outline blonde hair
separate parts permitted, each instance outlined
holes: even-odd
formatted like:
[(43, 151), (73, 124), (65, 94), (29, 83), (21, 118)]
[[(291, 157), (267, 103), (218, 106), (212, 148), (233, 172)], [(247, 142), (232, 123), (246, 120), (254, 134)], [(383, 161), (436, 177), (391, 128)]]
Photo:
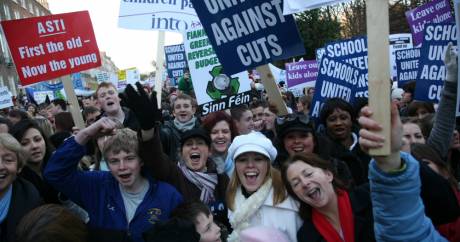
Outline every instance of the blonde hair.
[(15, 153), (17, 158), (17, 163), (18, 171), (24, 167), (26, 159), (26, 153), (21, 145), (13, 136), (8, 133), (0, 133), (0, 147), (2, 147), (6, 149)]
[[(284, 201), (287, 197), (287, 192), (282, 181), (281, 174), (278, 170), (272, 167), (268, 158), (267, 157), (267, 162), (268, 168), (266, 177), (264, 179), (264, 184), (270, 177), (272, 180), (272, 185), (274, 193), (273, 196), (273, 204), (276, 205)], [(226, 199), (227, 206), (230, 210), (234, 211), (235, 205), (235, 198), (238, 187), (242, 186), (241, 182), (239, 178), (236, 169), (234, 170), (227, 188)]]
[(116, 130), (116, 133), (107, 140), (102, 151), (103, 157), (107, 157), (108, 154), (112, 152), (114, 153), (118, 153), (122, 151), (127, 152), (134, 152), (137, 156), (139, 149), (139, 143), (136, 132), (128, 128), (125, 128)]

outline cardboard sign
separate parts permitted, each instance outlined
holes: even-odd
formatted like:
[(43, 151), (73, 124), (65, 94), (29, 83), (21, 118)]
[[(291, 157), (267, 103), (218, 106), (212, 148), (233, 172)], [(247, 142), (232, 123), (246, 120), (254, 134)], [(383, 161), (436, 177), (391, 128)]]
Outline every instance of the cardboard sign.
[(35, 101), (39, 104), (44, 103), (46, 100), (47, 95), (51, 101), (55, 99), (54, 91), (50, 91), (52, 90), (48, 91), (33, 91), (33, 97)]
[(166, 60), (166, 65), (168, 76), (169, 78), (173, 78), (176, 79), (183, 76), (184, 75), (184, 71), (187, 67), (188, 69), (184, 46), (183, 44), (181, 44), (177, 45), (165, 46), (164, 48)]
[(200, 26), (199, 20), (190, 0), (182, 0), (178, 1), (174, 0), (164, 1), (166, 0), (158, 1), (151, 1), (121, 0), (118, 22), (118, 26), (122, 28), (148, 30), (161, 30), (175, 32), (181, 32), (190, 29), (190, 28)]
[(417, 100), (437, 103), (439, 101), (444, 81), (446, 77), (446, 69), (443, 60), (448, 43), (451, 42), (455, 45), (457, 40), (457, 28), (455, 24), (438, 24), (430, 23), (425, 25), (424, 41), (421, 50), (421, 57), (419, 67), (417, 73), (418, 76), (415, 93), (415, 99)]
[(353, 103), (356, 97), (368, 97), (367, 87), (368, 87), (367, 71), (358, 68), (345, 62), (332, 59), (326, 56), (325, 55), (322, 59), (318, 75), (316, 82), (315, 91), (310, 112), (311, 118), (318, 118), (323, 104), (328, 98), (341, 98), (348, 102)]
[(411, 81), (415, 81), (417, 78), (417, 73), (419, 65), (420, 55), (420, 48), (412, 48), (408, 49), (395, 51), (395, 55), (396, 61), (397, 75), (398, 87), (402, 88), (406, 82)]
[(286, 69), (286, 75), (287, 85), (288, 89), (292, 91), (295, 96), (299, 96), (303, 95), (303, 89), (306, 87), (315, 87), (316, 80), (318, 73), (318, 64), (316, 60), (309, 60), (293, 63), (285, 63)]
[(53, 79), (65, 75), (101, 66), (101, 61), (88, 10), (79, 12), (60, 14), (1, 22), (19, 77), (23, 86), (38, 82)]
[(222, 65), (219, 61), (210, 42), (209, 41), (204, 29), (197, 29), (186, 32), (184, 36), (184, 44), (195, 94), (199, 106), (202, 111), (202, 115), (206, 115), (212, 112), (223, 110), (242, 104), (250, 102), (251, 98), (249, 92), (251, 90), (249, 77), (246, 71), (229, 76), (224, 73)]
[(395, 51), (399, 50), (408, 49), (413, 47), (412, 39), (412, 35), (407, 33), (404, 33), (400, 34), (396, 34), (390, 35), (389, 43), (390, 51), (390, 68), (392, 80), (396, 81), (397, 79), (397, 68), (396, 64)]
[(224, 5), (221, 0), (192, 0), (196, 11), (207, 34), (212, 45), (224, 67), (224, 72), (229, 75), (269, 63), (276, 60), (286, 59), (292, 56), (303, 55), (305, 52), (302, 40), (301, 40), (292, 16), (284, 16), (282, 12), (282, 0), (225, 1)]
[(325, 52), (323, 56), (327, 56), (328, 58), (333, 59), (337, 61), (343, 61), (360, 69), (364, 70), (368, 70), (367, 41), (367, 37), (358, 37), (355, 38), (333, 42), (326, 44), (325, 48)]
[(450, 0), (433, 0), (433, 1), (406, 12), (406, 17), (413, 36), (414, 45), (417, 46), (423, 42), (424, 25), (427, 23), (439, 23), (450, 22), (454, 20), (451, 13)]
[(14, 106), (12, 99), (12, 96), (10, 92), (7, 87), (3, 86), (4, 87), (0, 87), (0, 109), (2, 109)]
[(301, 0), (284, 0), (283, 10), (283, 14), (287, 15), (290, 14), (302, 12), (313, 9), (322, 7), (323, 6), (331, 5), (349, 1), (350, 0), (307, 0), (309, 1)]

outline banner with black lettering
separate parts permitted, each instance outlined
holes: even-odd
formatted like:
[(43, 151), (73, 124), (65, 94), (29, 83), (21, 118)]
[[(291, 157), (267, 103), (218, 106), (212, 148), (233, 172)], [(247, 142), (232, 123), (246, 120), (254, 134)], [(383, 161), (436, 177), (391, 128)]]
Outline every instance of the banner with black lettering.
[(417, 72), (419, 67), (420, 53), (420, 48), (409, 48), (411, 49), (399, 50), (395, 52), (397, 75), (398, 87), (402, 88), (408, 81), (415, 81), (417, 78)]
[(446, 69), (443, 60), (445, 51), (449, 42), (452, 42), (455, 46), (457, 43), (457, 29), (455, 23), (443, 24), (436, 24), (430, 23), (425, 25), (425, 32), (421, 50), (420, 64), (417, 73), (418, 77), (416, 86), (415, 95), (416, 100), (431, 102), (435, 103), (439, 102), (440, 97), (446, 75)]
[(286, 59), (293, 56), (303, 55), (305, 51), (303, 43), (299, 35), (294, 19), (292, 15), (284, 16), (282, 12), (283, 4), (283, 0), (220, 1), (222, 0), (192, 0), (193, 5), (218, 57), (224, 68), (224, 72), (229, 75), (250, 69), (278, 60)]
[(251, 102), (250, 92), (251, 88), (248, 72), (246, 71), (231, 75), (224, 74), (222, 63), (220, 63), (204, 29), (200, 29), (190, 30), (185, 33), (184, 38), (184, 44), (195, 94), (202, 115), (206, 115), (213, 112), (227, 109), (242, 104)]
[(367, 89), (368, 89), (368, 79), (367, 71), (358, 68), (343, 61), (332, 59), (327, 56), (324, 56), (319, 67), (319, 73), (316, 82), (315, 91), (310, 112), (311, 118), (318, 118), (323, 104), (326, 99), (333, 98), (341, 98), (348, 102), (353, 103), (356, 97), (367, 97), (368, 95)]

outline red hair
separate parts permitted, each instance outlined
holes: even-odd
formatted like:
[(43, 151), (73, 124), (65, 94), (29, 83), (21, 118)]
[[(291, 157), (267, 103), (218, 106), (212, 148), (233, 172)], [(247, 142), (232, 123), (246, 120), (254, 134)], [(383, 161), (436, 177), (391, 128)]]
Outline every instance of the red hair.
[(202, 123), (202, 127), (210, 134), (212, 129), (218, 122), (223, 121), (227, 122), (229, 126), (231, 134), (231, 137), (232, 141), (235, 135), (236, 137), (237, 132), (236, 128), (232, 120), (231, 116), (224, 111), (220, 111), (216, 112), (213, 112), (207, 115), (204, 119)]

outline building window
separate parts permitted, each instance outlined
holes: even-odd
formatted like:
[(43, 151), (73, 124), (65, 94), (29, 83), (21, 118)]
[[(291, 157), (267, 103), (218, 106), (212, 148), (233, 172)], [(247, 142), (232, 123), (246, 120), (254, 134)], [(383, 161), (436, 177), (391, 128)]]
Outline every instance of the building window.
[(29, 3), (29, 11), (33, 16), (34, 12), (34, 6), (31, 0)]
[(35, 16), (40, 16), (40, 12), (38, 6), (36, 6), (35, 9)]
[(21, 4), (24, 9), (28, 9), (27, 8), (26, 0), (21, 0)]
[(3, 5), (5, 14), (6, 20), (10, 20), (11, 18), (10, 10), (8, 5), (4, 4), (6, 5)]
[(20, 19), (21, 17), (21, 16), (18, 10), (14, 10), (13, 13), (14, 11), (14, 18), (16, 19)]
[(6, 47), (6, 41), (4, 39), (3, 31), (1, 31), (0, 34), (0, 46), (2, 55), (6, 58), (10, 57), (9, 56), (8, 49)]
[(9, 85), (9, 89), (13, 96), (16, 96), (17, 94), (15, 85), (15, 81), (13, 76), (8, 76)]

